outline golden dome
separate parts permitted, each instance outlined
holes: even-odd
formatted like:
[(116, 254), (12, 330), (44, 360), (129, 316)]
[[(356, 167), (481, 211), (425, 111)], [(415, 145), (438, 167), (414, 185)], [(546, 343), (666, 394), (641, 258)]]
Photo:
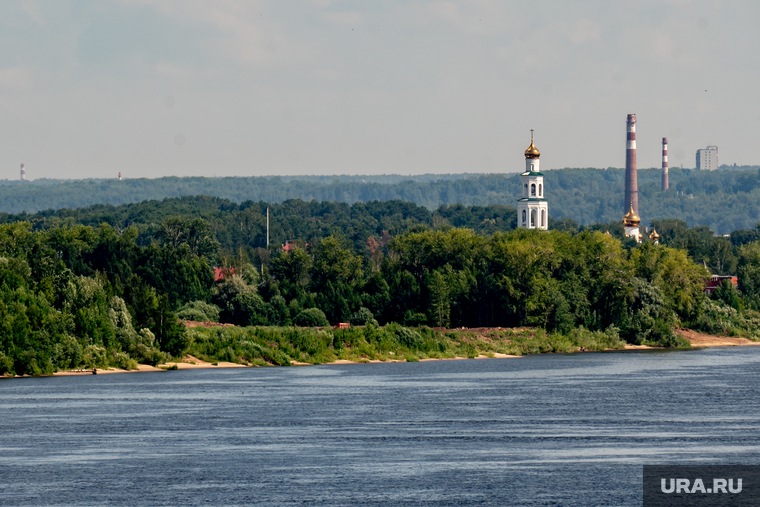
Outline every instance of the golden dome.
[(529, 159), (535, 158), (539, 158), (540, 156), (540, 152), (535, 145), (533, 139), (531, 139), (531, 143), (529, 147), (525, 151), (525, 157)]
[(626, 215), (624, 215), (623, 220), (624, 225), (633, 227), (638, 226), (640, 222), (640, 218), (636, 214), (634, 211), (631, 203), (630, 209)]
[(660, 237), (660, 236), (656, 231), (656, 230), (653, 225), (653, 229), (652, 232), (649, 237), (652, 241), (658, 241)]

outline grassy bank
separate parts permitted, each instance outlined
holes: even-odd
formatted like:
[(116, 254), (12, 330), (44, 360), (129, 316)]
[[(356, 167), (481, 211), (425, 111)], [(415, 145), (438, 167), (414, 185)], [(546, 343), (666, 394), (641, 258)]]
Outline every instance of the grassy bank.
[(592, 350), (623, 349), (625, 344), (614, 331), (594, 332), (579, 328), (565, 335), (532, 328), (510, 329), (438, 330), (425, 327), (412, 328), (391, 324), (383, 327), (371, 326), (343, 329), (282, 327), (229, 327), (193, 328), (188, 330), (190, 345), (188, 353), (209, 362), (224, 361), (254, 365), (290, 365), (294, 363), (320, 364), (339, 360), (362, 361), (416, 361), (422, 359), (440, 359), (460, 357), (474, 358), (480, 355), (508, 354), (515, 355)]

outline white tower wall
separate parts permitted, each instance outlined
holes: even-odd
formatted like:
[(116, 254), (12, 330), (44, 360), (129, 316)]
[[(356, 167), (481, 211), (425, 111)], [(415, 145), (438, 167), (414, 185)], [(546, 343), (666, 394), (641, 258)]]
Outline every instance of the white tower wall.
[[(548, 230), (548, 203), (545, 198), (545, 192), (544, 177), (540, 170), (540, 163), (537, 149), (535, 156), (528, 156), (526, 151), (526, 171), (521, 174), (521, 179), (522, 193), (517, 205), (517, 226), (522, 228)], [(536, 149), (531, 139), (531, 148)]]

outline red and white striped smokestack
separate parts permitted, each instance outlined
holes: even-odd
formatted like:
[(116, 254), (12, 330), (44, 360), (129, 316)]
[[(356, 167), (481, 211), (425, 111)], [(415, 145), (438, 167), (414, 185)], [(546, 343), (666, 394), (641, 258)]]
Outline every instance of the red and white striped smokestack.
[(627, 134), (626, 157), (625, 194), (624, 213), (628, 212), (630, 206), (632, 206), (635, 213), (639, 216), (638, 197), (637, 174), (636, 145), (636, 131), (635, 127), (636, 121), (636, 114), (627, 114)]
[(662, 191), (667, 191), (669, 187), (668, 165), (667, 144), (667, 138), (663, 137), (662, 140)]
[(21, 181), (25, 181), (26, 172), (25, 171), (25, 166), (22, 162), (20, 169), (20, 179)]

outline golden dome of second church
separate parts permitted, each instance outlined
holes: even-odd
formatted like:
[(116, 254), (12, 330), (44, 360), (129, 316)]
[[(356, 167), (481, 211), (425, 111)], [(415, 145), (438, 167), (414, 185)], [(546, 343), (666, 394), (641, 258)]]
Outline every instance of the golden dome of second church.
[(623, 218), (624, 226), (635, 227), (640, 223), (640, 218), (635, 212), (631, 203), (630, 208), (628, 212)]

